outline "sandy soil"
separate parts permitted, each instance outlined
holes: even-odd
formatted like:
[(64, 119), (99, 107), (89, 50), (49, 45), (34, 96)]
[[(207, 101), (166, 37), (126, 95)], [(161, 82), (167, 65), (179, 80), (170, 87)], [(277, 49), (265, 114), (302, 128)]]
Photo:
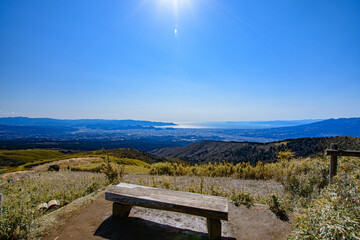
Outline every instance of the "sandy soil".
[[(171, 212), (135, 207), (131, 210), (130, 217), (125, 219), (112, 219), (111, 212), (112, 203), (105, 200), (104, 193), (100, 193), (91, 203), (80, 208), (76, 214), (72, 214), (67, 218), (61, 220), (62, 224), (55, 229), (47, 236), (43, 238), (47, 240), (90, 239), (123, 239), (127, 240), (134, 239), (207, 239), (206, 221), (205, 218), (190, 215)], [(238, 207), (229, 202), (229, 221), (222, 221), (222, 239), (252, 240), (261, 239), (267, 240), (278, 239), (285, 239), (291, 230), (291, 221), (282, 221), (264, 205), (255, 205), (249, 208), (242, 205)]]

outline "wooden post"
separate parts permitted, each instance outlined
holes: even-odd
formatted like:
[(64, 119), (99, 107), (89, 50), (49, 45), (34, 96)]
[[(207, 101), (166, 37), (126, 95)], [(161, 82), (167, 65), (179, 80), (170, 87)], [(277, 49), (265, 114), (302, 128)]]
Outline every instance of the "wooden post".
[[(337, 157), (339, 156), (335, 155), (331, 155), (330, 161), (330, 165), (329, 180), (329, 184), (331, 184), (333, 176), (335, 176), (337, 173)], [(338, 150), (338, 144), (334, 143), (333, 142), (330, 146), (330, 149), (333, 150)]]
[(3, 201), (3, 196), (1, 192), (0, 195), (0, 218), (2, 218), (2, 211), (3, 213), (2, 209)]
[(207, 218), (207, 226), (209, 237), (210, 240), (217, 240), (221, 239), (221, 221), (217, 219), (215, 219)]
[(113, 216), (116, 217), (123, 218), (128, 217), (129, 214), (132, 207), (131, 205), (126, 204), (122, 204), (114, 202), (113, 205)]

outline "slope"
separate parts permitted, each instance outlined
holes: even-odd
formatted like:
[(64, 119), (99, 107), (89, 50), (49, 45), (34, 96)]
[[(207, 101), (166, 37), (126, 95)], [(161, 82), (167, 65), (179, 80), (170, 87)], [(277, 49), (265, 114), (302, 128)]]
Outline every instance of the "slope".
[(184, 147), (164, 148), (155, 150), (150, 152), (158, 157), (172, 159), (176, 158), (185, 161), (193, 163), (221, 162), (223, 161), (236, 163), (241, 162), (247, 162), (256, 163), (257, 161), (268, 162), (276, 161), (278, 153), (281, 151), (289, 150), (293, 152), (296, 157), (306, 157), (312, 155), (321, 155), (325, 149), (329, 147), (330, 143), (338, 143), (340, 148), (345, 149), (360, 149), (360, 138), (352, 137), (324, 137), (322, 138), (309, 138), (291, 139), (278, 142), (262, 143), (240, 142), (229, 142), (205, 141), (192, 144)]

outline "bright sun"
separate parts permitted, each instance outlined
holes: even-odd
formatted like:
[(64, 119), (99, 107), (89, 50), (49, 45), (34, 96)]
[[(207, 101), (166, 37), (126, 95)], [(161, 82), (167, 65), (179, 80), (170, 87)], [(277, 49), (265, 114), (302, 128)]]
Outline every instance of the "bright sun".
[(167, 9), (173, 12), (174, 20), (174, 28), (173, 32), (175, 37), (178, 37), (179, 33), (179, 16), (181, 11), (181, 15), (189, 10), (192, 11), (192, 6), (191, 2), (194, 0), (142, 0), (139, 6), (141, 7), (142, 6), (148, 3), (156, 3), (162, 8)]

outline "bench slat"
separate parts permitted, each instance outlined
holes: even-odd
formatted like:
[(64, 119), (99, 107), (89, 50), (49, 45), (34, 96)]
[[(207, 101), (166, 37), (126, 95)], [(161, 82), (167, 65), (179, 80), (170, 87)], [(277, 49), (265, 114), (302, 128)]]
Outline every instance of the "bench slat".
[(228, 220), (228, 202), (227, 198), (221, 197), (198, 194), (171, 190), (148, 187), (124, 183), (120, 183), (105, 193), (105, 199), (113, 202), (158, 209), (178, 212), (205, 217), (207, 218), (223, 220)]

